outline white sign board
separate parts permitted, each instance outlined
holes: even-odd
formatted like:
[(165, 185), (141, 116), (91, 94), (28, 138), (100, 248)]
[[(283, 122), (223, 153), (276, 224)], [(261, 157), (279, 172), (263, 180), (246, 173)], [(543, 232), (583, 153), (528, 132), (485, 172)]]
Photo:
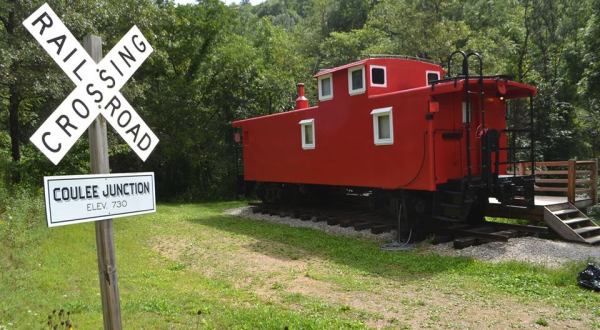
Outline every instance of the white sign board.
[(156, 212), (154, 172), (145, 173), (117, 174), (82, 175), (70, 176), (53, 176), (44, 178), (44, 187), (47, 221), (48, 227), (53, 227), (120, 217)]
[(98, 64), (94, 61), (48, 5), (44, 4), (22, 23), (25, 27), (73, 82), (77, 86), (40, 127), (30, 139), (34, 145), (48, 157), (54, 164), (58, 164), (63, 157), (100, 113), (101, 113), (144, 162), (159, 142), (156, 136), (119, 91), (126, 82), (153, 51), (151, 46), (138, 28), (134, 25), (125, 35)]

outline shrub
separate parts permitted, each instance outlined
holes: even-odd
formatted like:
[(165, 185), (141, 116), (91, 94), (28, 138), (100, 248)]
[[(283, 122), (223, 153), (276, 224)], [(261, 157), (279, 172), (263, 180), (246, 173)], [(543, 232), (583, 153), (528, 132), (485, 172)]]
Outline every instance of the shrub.
[(43, 201), (42, 194), (33, 190), (20, 187), (11, 187), (1, 184), (0, 187), (0, 239), (7, 247), (17, 248), (21, 247), (29, 243), (33, 240), (35, 235), (33, 233), (35, 228), (42, 227), (44, 214)]
[(600, 223), (600, 204), (593, 206), (588, 209), (588, 215), (596, 221), (596, 223)]

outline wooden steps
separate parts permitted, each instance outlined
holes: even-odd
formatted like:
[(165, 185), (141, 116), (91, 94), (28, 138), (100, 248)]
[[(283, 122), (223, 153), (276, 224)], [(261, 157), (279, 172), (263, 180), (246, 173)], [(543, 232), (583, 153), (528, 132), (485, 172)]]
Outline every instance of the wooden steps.
[(544, 220), (546, 224), (560, 236), (567, 240), (590, 244), (596, 244), (600, 243), (600, 226), (597, 225), (576, 207), (572, 204), (567, 202), (559, 204), (544, 206)]
[[(439, 189), (436, 193), (434, 198), (433, 219), (445, 223), (463, 223), (466, 221), (474, 199), (474, 192), (477, 188), (477, 184), (472, 184), (467, 187), (467, 184), (463, 182), (453, 182), (447, 184)], [(467, 191), (462, 191), (463, 187)]]

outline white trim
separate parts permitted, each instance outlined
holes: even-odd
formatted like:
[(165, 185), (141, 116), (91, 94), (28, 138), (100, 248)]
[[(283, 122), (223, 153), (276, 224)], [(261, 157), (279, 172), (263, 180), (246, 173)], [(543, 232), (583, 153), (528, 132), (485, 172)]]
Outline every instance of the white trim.
[[(366, 89), (365, 68), (364, 64), (359, 66), (353, 67), (348, 69), (348, 87), (349, 95), (354, 95), (361, 94), (365, 93)], [(362, 80), (363, 84), (362, 88), (358, 89), (352, 89), (352, 73), (355, 71), (359, 71), (357, 70), (362, 70)]]
[[(371, 113), (373, 120), (373, 129), (374, 145), (392, 145), (394, 142), (394, 135), (393, 114), (392, 107), (382, 108), (374, 109)], [(385, 116), (389, 116), (390, 136), (389, 138), (381, 139), (379, 137), (379, 122), (378, 118), (381, 116)]]
[[(370, 65), (369, 69), (370, 71), (370, 85), (373, 87), (387, 87), (387, 71), (386, 66), (374, 65)], [(375, 68), (376, 69), (383, 69), (384, 73), (384, 83), (382, 84), (377, 84), (373, 83), (373, 74), (372, 70)]]
[[(333, 79), (332, 74), (329, 74), (318, 77), (318, 93), (319, 101), (324, 101), (333, 99)], [(330, 92), (332, 92), (328, 95), (322, 95), (322, 80), (329, 78)]]
[(375, 115), (384, 114), (391, 112), (392, 108), (393, 107), (384, 107), (386, 108), (381, 108), (375, 109), (370, 112), (371, 115)]
[(428, 76), (430, 73), (434, 73), (437, 74), (438, 79), (436, 80), (439, 80), (441, 76), (441, 75), (440, 71), (431, 70), (427, 70), (425, 76), (426, 81), (426, 85), (429, 85), (429, 81)]
[[(306, 150), (315, 149), (316, 143), (316, 141), (314, 119), (306, 119), (299, 121), (301, 132), (301, 137), (302, 149)], [(305, 134), (305, 126), (307, 126), (310, 125), (312, 129), (312, 143), (309, 144), (305, 143), (306, 139)]]

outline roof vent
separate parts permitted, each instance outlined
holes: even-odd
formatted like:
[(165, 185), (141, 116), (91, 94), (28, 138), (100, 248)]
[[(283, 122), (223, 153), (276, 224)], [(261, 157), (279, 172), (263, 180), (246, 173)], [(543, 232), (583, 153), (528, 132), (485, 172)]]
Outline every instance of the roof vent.
[(304, 84), (302, 83), (298, 83), (297, 86), (297, 92), (298, 96), (296, 99), (296, 105), (295, 110), (304, 109), (304, 108), (308, 108), (309, 105), (308, 100), (305, 96)]

